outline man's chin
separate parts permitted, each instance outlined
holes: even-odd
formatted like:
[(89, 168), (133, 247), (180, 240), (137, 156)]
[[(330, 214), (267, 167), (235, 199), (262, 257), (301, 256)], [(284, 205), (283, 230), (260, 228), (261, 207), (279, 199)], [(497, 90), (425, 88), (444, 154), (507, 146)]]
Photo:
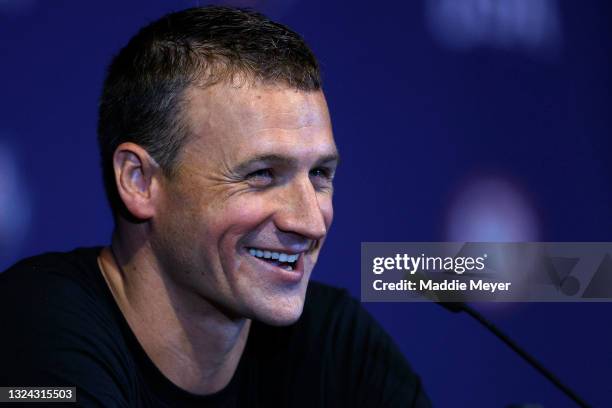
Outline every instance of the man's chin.
[(286, 326), (295, 323), (300, 317), (303, 311), (303, 307), (304, 303), (302, 298), (290, 304), (285, 302), (281, 305), (275, 305), (275, 307), (265, 307), (255, 311), (253, 319), (272, 326)]

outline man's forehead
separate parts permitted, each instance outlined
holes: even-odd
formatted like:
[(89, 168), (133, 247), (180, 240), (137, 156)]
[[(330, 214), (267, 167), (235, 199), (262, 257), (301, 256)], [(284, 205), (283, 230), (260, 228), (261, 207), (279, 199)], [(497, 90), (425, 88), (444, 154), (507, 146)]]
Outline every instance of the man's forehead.
[(241, 113), (251, 120), (260, 122), (269, 126), (290, 129), (322, 125), (321, 120), (328, 120), (327, 107), (322, 92), (308, 92), (291, 89), (287, 89), (281, 92), (268, 92), (265, 90), (254, 90), (248, 104)]
[(289, 130), (305, 127), (329, 126), (329, 115), (326, 102), (322, 91), (304, 91), (290, 88), (279, 85), (243, 85), (238, 87), (227, 84), (219, 84), (205, 88), (192, 87), (186, 91), (187, 109), (187, 115), (196, 133), (209, 127), (222, 128), (239, 128), (248, 127), (250, 131), (261, 130), (269, 128), (276, 128)]
[(226, 85), (203, 88), (188, 89), (186, 111), (192, 138), (188, 150), (191, 155), (205, 157), (211, 163), (216, 159), (221, 159), (228, 165), (264, 155), (275, 155), (303, 161), (319, 162), (321, 157), (327, 157), (337, 155), (325, 98), (321, 91), (303, 91), (275, 86), (234, 87)]

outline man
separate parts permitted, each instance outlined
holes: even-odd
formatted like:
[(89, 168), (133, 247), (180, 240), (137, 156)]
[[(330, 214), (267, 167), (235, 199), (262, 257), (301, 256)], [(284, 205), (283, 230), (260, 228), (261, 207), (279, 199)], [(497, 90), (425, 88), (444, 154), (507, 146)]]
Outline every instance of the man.
[(316, 60), (299, 35), (255, 12), (222, 7), (192, 8), (166, 16), (141, 30), (115, 58), (110, 67), (100, 103), (99, 136), (105, 185), (116, 221), (111, 247), (80, 249), (64, 254), (48, 254), (23, 261), (0, 276), (0, 313), (5, 326), (0, 386), (77, 386), (77, 401), (85, 406), (288, 406), (428, 406), (420, 384), (391, 340), (346, 292), (308, 281), (332, 221), (333, 180), (338, 158)]

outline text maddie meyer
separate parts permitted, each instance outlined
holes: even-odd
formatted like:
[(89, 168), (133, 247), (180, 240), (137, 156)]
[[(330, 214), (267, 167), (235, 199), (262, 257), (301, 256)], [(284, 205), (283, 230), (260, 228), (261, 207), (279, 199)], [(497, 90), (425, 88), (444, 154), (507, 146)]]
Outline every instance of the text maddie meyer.
[(487, 282), (480, 279), (470, 279), (469, 284), (466, 282), (462, 282), (457, 279), (445, 280), (439, 282), (430, 279), (424, 280), (420, 280), (417, 282), (404, 279), (396, 282), (385, 282), (381, 280), (373, 280), (373, 289), (377, 291), (441, 291), (481, 291), (493, 293), (497, 291), (508, 291), (512, 282)]

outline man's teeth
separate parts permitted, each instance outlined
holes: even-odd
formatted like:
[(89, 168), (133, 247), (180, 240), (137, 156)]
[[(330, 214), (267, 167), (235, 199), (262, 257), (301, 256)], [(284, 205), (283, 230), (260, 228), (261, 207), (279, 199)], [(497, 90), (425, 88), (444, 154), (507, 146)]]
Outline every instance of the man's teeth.
[(291, 254), (279, 252), (273, 252), (265, 250), (261, 250), (252, 248), (248, 252), (253, 256), (260, 258), (276, 260), (280, 262), (284, 262), (291, 263), (296, 262), (300, 254)]

